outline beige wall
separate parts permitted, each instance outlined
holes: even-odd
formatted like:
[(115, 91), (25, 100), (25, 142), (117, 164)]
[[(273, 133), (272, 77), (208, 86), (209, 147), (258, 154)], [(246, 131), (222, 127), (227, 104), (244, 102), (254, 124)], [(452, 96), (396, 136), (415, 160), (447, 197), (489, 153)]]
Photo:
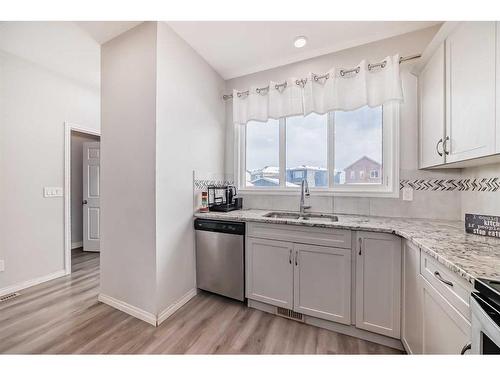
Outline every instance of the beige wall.
[[(398, 54), (405, 56), (422, 52), (438, 29), (438, 26), (418, 31), (315, 58), (226, 81), (226, 92), (230, 92), (234, 89), (243, 90), (252, 85), (266, 85), (271, 80), (279, 81), (289, 77), (297, 77), (306, 76), (308, 72), (320, 73), (326, 71), (333, 66), (342, 67), (353, 67), (363, 59), (370, 61), (379, 61), (388, 55)], [(372, 198), (326, 197), (312, 196), (311, 202), (313, 211), (318, 211), (372, 215), (453, 219), (460, 219), (460, 192), (448, 192), (414, 191), (414, 201), (402, 201), (402, 198)], [(417, 118), (417, 78), (410, 73), (412, 62), (401, 64), (401, 71), (405, 101), (400, 107), (400, 178), (447, 178), (460, 176), (459, 170), (429, 172), (418, 170), (418, 160), (417, 141), (418, 137)], [(268, 196), (244, 195), (244, 206), (248, 208), (257, 208), (293, 210), (298, 209), (298, 196)], [(226, 173), (234, 173), (234, 126), (232, 122), (232, 107), (230, 101), (226, 106), (226, 115), (227, 131), (225, 165)]]
[(71, 134), (71, 240), (72, 246), (83, 246), (79, 244), (83, 241), (83, 209), (82, 205), (83, 195), (83, 143), (88, 142), (99, 142), (100, 137), (74, 131)]
[[(5, 260), (5, 271), (0, 273), (0, 289), (13, 287), (63, 271), (64, 267), (64, 238), (63, 197), (43, 198), (43, 190), (45, 186), (64, 187), (64, 121), (99, 130), (100, 125), (99, 114), (99, 92), (88, 85), (83, 85), (36, 63), (28, 61), (11, 54), (0, 51), (0, 246), (0, 259)], [(99, 59), (99, 48), (96, 43), (96, 58)]]

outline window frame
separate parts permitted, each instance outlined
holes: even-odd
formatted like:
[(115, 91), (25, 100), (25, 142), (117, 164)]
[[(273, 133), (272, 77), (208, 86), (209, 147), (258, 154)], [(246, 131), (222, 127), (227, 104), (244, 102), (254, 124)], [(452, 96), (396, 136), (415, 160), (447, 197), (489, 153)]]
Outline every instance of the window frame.
[[(327, 113), (327, 153), (328, 187), (310, 187), (311, 192), (315, 195), (325, 196), (374, 197), (380, 197), (395, 198), (399, 197), (399, 103), (390, 103), (382, 106), (382, 123), (383, 129), (382, 152), (382, 165), (381, 184), (334, 184), (334, 158), (335, 152), (334, 125), (335, 117), (333, 112)], [(242, 194), (279, 195), (295, 195), (300, 191), (300, 187), (286, 187), (286, 118), (279, 118), (279, 167), (280, 171), (279, 178), (279, 187), (253, 187), (245, 185), (246, 179), (246, 125), (235, 125), (234, 171), (235, 183)]]

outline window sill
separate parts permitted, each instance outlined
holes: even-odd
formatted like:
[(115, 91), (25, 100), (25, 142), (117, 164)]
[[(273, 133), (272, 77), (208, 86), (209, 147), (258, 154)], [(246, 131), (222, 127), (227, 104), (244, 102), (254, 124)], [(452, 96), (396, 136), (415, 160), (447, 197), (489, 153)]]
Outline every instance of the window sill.
[[(399, 191), (379, 190), (354, 190), (340, 189), (336, 190), (332, 189), (317, 189), (311, 188), (310, 190), (311, 196), (341, 197), (354, 197), (377, 198), (399, 198)], [(257, 195), (288, 196), (295, 196), (300, 195), (300, 189), (286, 189), (250, 188), (242, 188), (238, 190), (238, 194), (245, 195)]]

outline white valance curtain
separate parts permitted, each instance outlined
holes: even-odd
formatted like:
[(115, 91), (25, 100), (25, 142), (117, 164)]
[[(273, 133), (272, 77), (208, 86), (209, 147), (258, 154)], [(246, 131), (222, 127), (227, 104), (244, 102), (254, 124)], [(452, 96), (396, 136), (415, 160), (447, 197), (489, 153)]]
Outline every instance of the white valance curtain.
[(399, 55), (386, 57), (381, 63), (371, 65), (363, 60), (355, 69), (348, 69), (332, 68), (325, 74), (321, 76), (311, 73), (304, 79), (290, 78), (283, 82), (275, 82), (271, 81), (267, 87), (250, 87), (248, 91), (242, 92), (234, 90), (233, 95), (233, 120), (235, 124), (245, 124), (250, 120), (263, 121), (297, 115), (306, 115), (312, 112), (322, 114), (337, 110), (345, 111), (354, 110), (364, 106), (375, 107), (393, 101), (402, 101), (403, 97), (399, 66)]

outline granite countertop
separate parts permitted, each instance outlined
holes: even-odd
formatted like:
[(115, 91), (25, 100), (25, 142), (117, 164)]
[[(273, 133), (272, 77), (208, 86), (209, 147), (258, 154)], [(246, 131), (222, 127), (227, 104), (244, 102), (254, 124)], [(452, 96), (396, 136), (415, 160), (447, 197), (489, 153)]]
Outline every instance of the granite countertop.
[(449, 221), (365, 216), (340, 214), (338, 222), (317, 220), (313, 222), (300, 220), (267, 218), (263, 216), (272, 211), (264, 210), (240, 210), (226, 213), (219, 212), (195, 213), (195, 217), (210, 219), (217, 219), (234, 221), (271, 223), (320, 227), (381, 232), (395, 234), (408, 240), (451, 270), (459, 275), (472, 284), (475, 278), (481, 277), (492, 279), (500, 279), (500, 239), (484, 237), (465, 233), (463, 221)]

